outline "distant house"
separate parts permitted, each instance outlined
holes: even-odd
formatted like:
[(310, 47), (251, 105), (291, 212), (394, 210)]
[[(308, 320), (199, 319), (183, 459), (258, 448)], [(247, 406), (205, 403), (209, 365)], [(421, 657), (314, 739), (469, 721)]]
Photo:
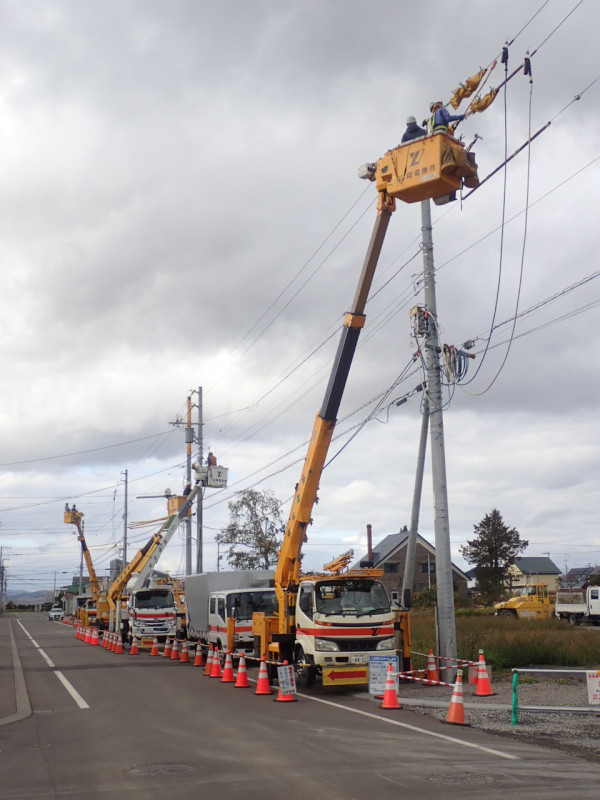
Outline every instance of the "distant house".
[[(368, 562), (366, 554), (354, 564), (354, 568), (370, 566), (384, 570), (382, 581), (392, 600), (400, 599), (404, 574), (409, 531), (405, 528), (399, 532), (389, 535), (372, 547), (372, 562)], [(418, 533), (417, 535), (413, 576), (412, 593), (417, 594), (436, 584), (436, 548)], [(452, 563), (453, 584), (455, 592), (466, 596), (468, 579), (467, 575)]]
[(561, 573), (560, 569), (555, 565), (549, 557), (524, 557), (517, 557), (512, 565), (508, 569), (508, 581), (512, 590), (530, 585), (539, 584), (544, 584), (548, 586), (549, 592), (556, 592), (560, 584), (559, 577)]
[(599, 585), (600, 581), (600, 566), (593, 566), (589, 565), (586, 567), (571, 568), (567, 573), (562, 575), (560, 580), (561, 588), (579, 590), (584, 590), (590, 585)]

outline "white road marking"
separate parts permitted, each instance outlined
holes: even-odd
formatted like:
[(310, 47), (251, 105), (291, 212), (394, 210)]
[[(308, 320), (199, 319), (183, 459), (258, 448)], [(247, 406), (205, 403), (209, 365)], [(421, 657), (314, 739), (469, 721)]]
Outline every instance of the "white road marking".
[(76, 703), (81, 709), (86, 709), (90, 707), (87, 703), (72, 685), (64, 676), (61, 671), (55, 669), (54, 673), (70, 695)]
[(339, 703), (305, 694), (298, 693), (297, 696), (316, 702), (320, 703), (383, 722), (392, 725), (398, 726), (422, 735), (440, 739), (457, 745), (474, 749), (503, 758), (511, 760), (520, 760), (519, 756), (483, 746), (478, 744), (469, 742), (447, 735), (423, 729), (388, 717), (384, 717), (373, 713), (349, 707)]
[(55, 665), (49, 657), (33, 638), (31, 635), (19, 620), (17, 620), (20, 626), (30, 640), (33, 645), (38, 651), (47, 664), (53, 671), (56, 676), (80, 709), (91, 708), (88, 704), (72, 685), (65, 677), (60, 670), (55, 669)]

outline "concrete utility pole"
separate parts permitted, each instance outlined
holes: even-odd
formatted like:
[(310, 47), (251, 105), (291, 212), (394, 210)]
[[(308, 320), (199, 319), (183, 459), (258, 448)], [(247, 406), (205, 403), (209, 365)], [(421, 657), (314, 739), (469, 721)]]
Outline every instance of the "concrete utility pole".
[(437, 315), (430, 201), (425, 199), (421, 204), (423, 261), (424, 265), (424, 295), (429, 318), (425, 349), (425, 359), (427, 374), (427, 397), (429, 404), (432, 474), (434, 501), (434, 521), (436, 556), (437, 609), (439, 633), (438, 655), (451, 659), (457, 659), (457, 650), (451, 558), (445, 453), (442, 405), (442, 392), (439, 359), (439, 345), (437, 327)]
[(123, 565), (127, 565), (127, 542), (128, 520), (128, 470), (124, 470), (124, 476), (124, 510), (123, 519), (124, 523), (123, 536)]
[[(197, 545), (196, 572), (199, 573), (203, 572), (203, 499), (204, 491), (202, 490), (197, 494), (196, 501), (196, 537)], [(198, 413), (197, 432), (197, 439), (198, 449), (197, 462), (199, 466), (203, 464), (203, 403), (202, 386), (199, 386), (197, 392), (198, 396), (197, 409)]]
[(400, 601), (403, 608), (405, 608), (405, 592), (408, 588), (412, 591), (414, 572), (414, 566), (422, 490), (429, 421), (429, 404), (426, 396), (423, 400), (421, 431), (412, 506), (411, 519), (407, 545), (405, 567)]
[[(191, 411), (191, 396), (187, 396), (187, 413), (185, 434), (186, 448), (186, 482), (191, 484), (191, 468), (192, 446), (194, 439), (194, 432), (191, 424), (192, 420)], [(185, 574), (189, 576), (192, 572), (192, 522), (191, 517), (187, 517), (185, 521), (186, 536), (185, 545), (186, 559)]]

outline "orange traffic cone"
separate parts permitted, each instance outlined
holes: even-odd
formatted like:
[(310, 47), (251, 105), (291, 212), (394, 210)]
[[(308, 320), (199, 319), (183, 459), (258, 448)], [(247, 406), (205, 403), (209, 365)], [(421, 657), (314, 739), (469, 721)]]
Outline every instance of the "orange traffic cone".
[(157, 636), (154, 636), (152, 648), (150, 654), (150, 656), (159, 656), (158, 644), (158, 640)]
[(196, 649), (193, 665), (195, 667), (200, 667), (204, 666), (204, 661), (201, 642), (197, 642)]
[(396, 687), (396, 680), (393, 666), (391, 662), (388, 666), (388, 670), (386, 678), (386, 684), (383, 698), (383, 702), (380, 707), (383, 709), (400, 709)]
[(219, 648), (215, 648), (213, 655), (213, 659), (212, 668), (210, 674), (210, 678), (222, 678), (222, 671)]
[(248, 680), (246, 667), (245, 660), (243, 652), (239, 660), (238, 669), (234, 688), (250, 688)]
[(206, 663), (204, 675), (210, 677), (212, 671), (212, 667), (214, 658), (214, 650), (212, 642), (209, 647)]
[(94, 628), (92, 636), (91, 641), (90, 643), (94, 646), (98, 646), (99, 644), (99, 639), (98, 632), (97, 628)]
[(163, 653), (163, 657), (168, 658), (170, 658), (171, 654), (171, 642), (169, 637), (167, 637)]
[(235, 680), (233, 672), (233, 668), (232, 655), (228, 650), (226, 657), (223, 673), (221, 678), (221, 682), (234, 683)]
[(91, 640), (91, 629), (86, 627), (85, 631), (84, 642), (89, 644)]
[(135, 655), (139, 654), (139, 650), (136, 636), (134, 634), (133, 636), (130, 649), (130, 655)]
[(171, 656), (171, 660), (179, 660), (179, 646), (177, 638), (174, 638), (172, 648)]
[(180, 659), (180, 663), (189, 663), (190, 659), (189, 658), (189, 652), (187, 644), (187, 640), (184, 640), (183, 642), (181, 654)]
[(116, 633), (112, 632), (111, 635), (110, 641), (109, 648), (108, 648), (110, 652), (114, 652), (116, 647)]
[(255, 694), (260, 695), (271, 695), (271, 690), (268, 673), (267, 666), (265, 662), (261, 661), (259, 670), (259, 674), (257, 684), (255, 691)]
[[(285, 694), (282, 690), (280, 686), (278, 690), (278, 695), (274, 702), (297, 702), (297, 698), (296, 698), (290, 693)], [(283, 665), (288, 667), (288, 662), (284, 660)]]
[(439, 672), (436, 663), (435, 657), (431, 648), (428, 650), (427, 665), (427, 680), (436, 682), (440, 682)]
[(478, 697), (493, 696), (497, 694), (492, 691), (487, 672), (487, 669), (482, 648), (479, 651), (478, 677), (477, 684), (477, 689), (475, 695)]
[(117, 654), (123, 654), (124, 651), (122, 638), (121, 633), (117, 634), (117, 640), (116, 647), (114, 651)]
[(445, 722), (447, 723), (465, 726), (464, 715), (463, 690), (462, 679), (462, 669), (457, 670), (456, 680), (447, 716)]

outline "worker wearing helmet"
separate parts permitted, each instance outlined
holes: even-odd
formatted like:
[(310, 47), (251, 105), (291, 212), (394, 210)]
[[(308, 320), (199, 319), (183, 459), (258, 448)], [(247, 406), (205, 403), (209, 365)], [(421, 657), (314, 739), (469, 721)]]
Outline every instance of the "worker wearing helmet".
[(442, 101), (433, 101), (430, 105), (430, 110), (432, 114), (427, 123), (428, 135), (440, 131), (448, 131), (451, 122), (456, 121), (462, 121), (465, 117), (465, 115), (451, 115), (444, 107)]
[(418, 126), (416, 120), (414, 116), (409, 116), (406, 121), (407, 126), (406, 130), (403, 134), (401, 142), (403, 143), (426, 135), (426, 130)]

